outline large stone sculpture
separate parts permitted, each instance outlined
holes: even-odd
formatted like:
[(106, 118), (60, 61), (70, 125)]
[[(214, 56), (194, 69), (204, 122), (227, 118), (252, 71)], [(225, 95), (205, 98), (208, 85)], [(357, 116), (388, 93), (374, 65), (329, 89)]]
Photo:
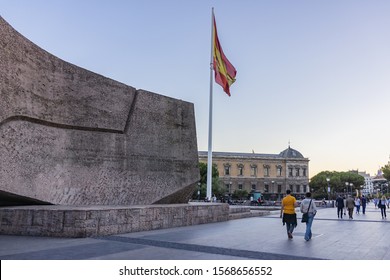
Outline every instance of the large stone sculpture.
[(195, 121), (193, 104), (131, 87), (68, 63), (41, 49), (14, 30), (4, 19), (0, 18), (0, 205), (30, 203), (73, 205), (131, 205), (165, 203), (186, 203), (195, 188), (199, 176)]

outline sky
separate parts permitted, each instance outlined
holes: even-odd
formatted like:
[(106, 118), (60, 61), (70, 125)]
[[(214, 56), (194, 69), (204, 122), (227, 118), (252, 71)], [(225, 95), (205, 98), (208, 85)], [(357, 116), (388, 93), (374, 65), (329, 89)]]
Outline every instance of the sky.
[(213, 83), (213, 151), (279, 154), (290, 145), (310, 160), (309, 169), (310, 177), (324, 170), (337, 171), (360, 170), (375, 175), (380, 167), (388, 163), (390, 154), (390, 131), (388, 127), (390, 102), (390, 0), (294, 0), (163, 0), (112, 0), (108, 1), (90, 0), (0, 0), (0, 15), (19, 32), (43, 49), (68, 62), (131, 86), (193, 103), (195, 109), (198, 150), (208, 151), (211, 33), (211, 9), (214, 7), (220, 42), (227, 57), (237, 70), (236, 82), (231, 86), (231, 97), (227, 96), (218, 84)]

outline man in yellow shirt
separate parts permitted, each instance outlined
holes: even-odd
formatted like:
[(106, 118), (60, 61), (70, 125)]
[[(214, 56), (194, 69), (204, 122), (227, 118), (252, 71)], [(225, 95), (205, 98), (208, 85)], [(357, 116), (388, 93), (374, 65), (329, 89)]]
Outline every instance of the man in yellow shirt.
[(297, 225), (297, 219), (295, 209), (298, 205), (298, 204), (295, 198), (291, 194), (291, 190), (287, 190), (286, 193), (287, 194), (283, 199), (281, 205), (280, 219), (281, 217), (284, 225), (286, 224), (287, 234), (289, 239), (293, 238), (292, 234), (294, 229)]

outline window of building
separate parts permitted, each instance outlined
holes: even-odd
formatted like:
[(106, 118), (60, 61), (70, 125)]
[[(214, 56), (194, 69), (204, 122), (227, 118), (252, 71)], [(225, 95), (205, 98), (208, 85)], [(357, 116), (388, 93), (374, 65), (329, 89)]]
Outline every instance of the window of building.
[(241, 183), (238, 184), (238, 189), (241, 190), (243, 189), (243, 184)]
[(230, 174), (230, 164), (224, 164), (224, 174), (225, 176), (229, 176)]
[(233, 188), (233, 182), (227, 182), (226, 184), (225, 182), (226, 192), (231, 193)]
[(296, 185), (296, 193), (300, 193), (300, 185)]
[(289, 170), (289, 177), (293, 177), (293, 168), (290, 167)]
[(293, 192), (293, 185), (289, 185), (289, 189)]
[(252, 184), (251, 187), (253, 191), (256, 190), (257, 187), (256, 184)]
[(255, 165), (251, 165), (251, 176), (257, 176), (257, 166)]
[(238, 164), (238, 174), (239, 176), (243, 176), (243, 172), (244, 166), (243, 164)]
[(264, 192), (267, 193), (269, 192), (269, 185), (267, 184), (265, 184), (264, 188)]
[(280, 166), (277, 166), (277, 176), (280, 177), (282, 176), (282, 166), (278, 165)]
[(306, 169), (307, 168), (303, 168), (302, 171), (302, 176), (306, 177), (307, 176)]
[(282, 185), (278, 184), (277, 188), (278, 186), (278, 193), (281, 193)]
[(295, 176), (298, 177), (300, 176), (300, 168), (297, 168), (295, 169), (296, 173), (295, 171)]
[(269, 177), (270, 175), (270, 166), (268, 165), (264, 165), (264, 177)]
[(307, 185), (303, 185), (303, 191), (304, 193), (308, 192), (307, 189)]

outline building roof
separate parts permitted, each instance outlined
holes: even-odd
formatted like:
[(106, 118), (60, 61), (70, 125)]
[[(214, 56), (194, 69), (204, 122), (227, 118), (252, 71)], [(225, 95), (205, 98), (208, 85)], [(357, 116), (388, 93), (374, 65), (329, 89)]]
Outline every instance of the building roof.
[(298, 151), (294, 149), (293, 149), (289, 146), (288, 148), (280, 153), (279, 156), (283, 158), (304, 158), (304, 156)]
[[(297, 159), (307, 159), (308, 158), (304, 158), (302, 154), (298, 151), (293, 149), (289, 147), (285, 150), (283, 151), (278, 154), (268, 154), (250, 153), (228, 152), (214, 152), (212, 153), (213, 157), (237, 158), (254, 158), (254, 159), (258, 158), (279, 159), (288, 159), (286, 158), (292, 159), (290, 158)], [(201, 157), (206, 157), (208, 156), (208, 152), (206, 151), (199, 151), (198, 154)]]

